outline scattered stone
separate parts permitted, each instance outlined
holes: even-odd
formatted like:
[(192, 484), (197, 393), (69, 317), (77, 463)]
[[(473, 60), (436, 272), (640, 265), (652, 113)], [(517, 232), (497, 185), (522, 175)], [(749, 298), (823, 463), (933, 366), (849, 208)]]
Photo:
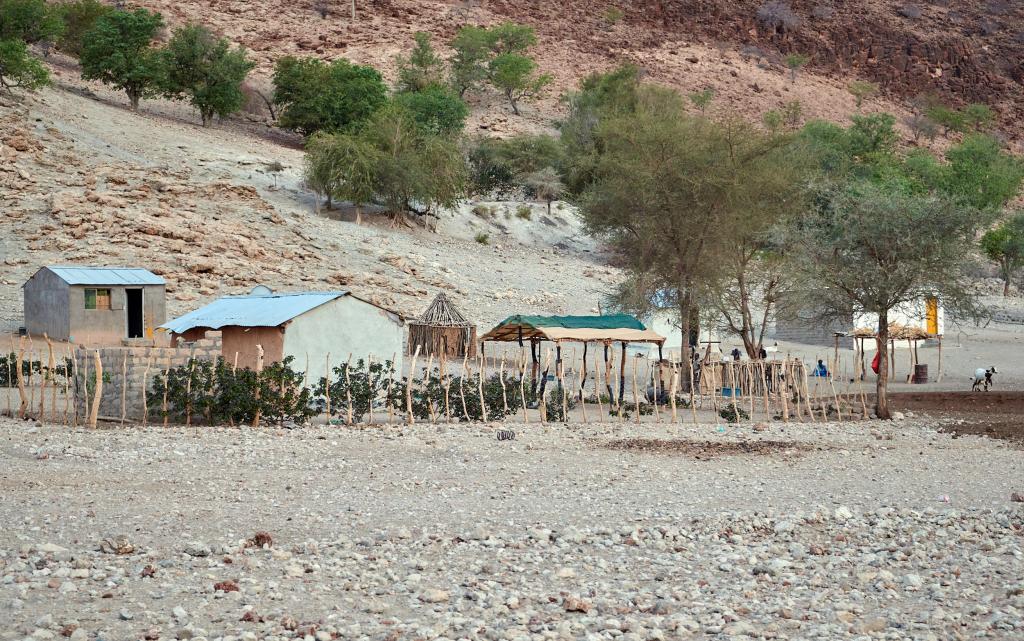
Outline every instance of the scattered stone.
[(563, 607), (566, 612), (573, 612), (588, 613), (591, 608), (591, 604), (578, 597), (572, 596), (567, 596), (563, 601)]

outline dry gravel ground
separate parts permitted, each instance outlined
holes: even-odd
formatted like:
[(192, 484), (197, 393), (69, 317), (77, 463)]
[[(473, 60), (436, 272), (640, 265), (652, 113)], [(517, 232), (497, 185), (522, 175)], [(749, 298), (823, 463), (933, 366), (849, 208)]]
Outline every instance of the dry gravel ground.
[[(231, 639), (620, 639), (624, 641), (683, 638), (878, 639), (1024, 638), (1024, 504), (1011, 502), (1011, 493), (1024, 491), (1024, 456), (1004, 442), (975, 437), (952, 438), (919, 419), (888, 423), (771, 426), (756, 434), (748, 427), (637, 425), (549, 427), (507, 423), (519, 433), (514, 441), (497, 442), (493, 426), (267, 429), (106, 429), (87, 432), (0, 418), (0, 639)], [(246, 542), (261, 530), (273, 541), (261, 547)]]

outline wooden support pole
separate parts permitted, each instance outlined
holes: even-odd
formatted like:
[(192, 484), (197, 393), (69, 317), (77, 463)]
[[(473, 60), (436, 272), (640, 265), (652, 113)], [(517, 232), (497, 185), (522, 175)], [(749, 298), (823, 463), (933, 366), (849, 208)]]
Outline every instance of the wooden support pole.
[(488, 420), (486, 401), (484, 392), (485, 366), (485, 360), (482, 345), (481, 343), (481, 348), (479, 360), (478, 389), (481, 411), (482, 421), (486, 423)]
[[(351, 378), (350, 374), (352, 358), (352, 353), (349, 352), (344, 371), (346, 387), (346, 403), (347, 407), (346, 412), (346, 425), (351, 426), (354, 424), (354, 415), (351, 390)], [(411, 383), (411, 376), (407, 386), (407, 394)], [(415, 365), (415, 361), (414, 359), (413, 365)]]
[(98, 420), (98, 416), (103, 385), (103, 367), (98, 348), (94, 353), (95, 375), (96, 379), (95, 384), (95, 389), (91, 411), (88, 424), (91, 428), (96, 428)]
[(672, 371), (669, 394), (670, 395), (671, 417), (672, 423), (676, 423), (678, 419), (676, 397), (677, 386), (679, 377), (677, 364), (673, 358), (671, 366)]
[(56, 402), (57, 390), (56, 379), (54, 378), (56, 366), (52, 342), (46, 333), (43, 334), (47, 344), (48, 352), (47, 374), (44, 380), (45, 383), (48, 379), (51, 395), (50, 419), (53, 423), (57, 421), (56, 410)]
[[(661, 391), (661, 363), (660, 354), (661, 348), (659, 345), (659, 359), (655, 364), (652, 373), (651, 368), (650, 358), (645, 359), (646, 363), (646, 369), (650, 375), (651, 384), (654, 392), (652, 400), (655, 422), (660, 424), (661, 418), (658, 403), (658, 397)], [(648, 376), (645, 376), (644, 384), (646, 389)]]
[(615, 407), (616, 401), (612, 381), (612, 364), (609, 358), (610, 348), (610, 344), (606, 342), (603, 343), (604, 363), (605, 365), (604, 380), (609, 399), (610, 411)]
[[(164, 383), (164, 386), (162, 402), (163, 426), (166, 427), (169, 421), (168, 403), (169, 381), (169, 373), (170, 365), (165, 366), (163, 379)], [(257, 391), (257, 399), (258, 397), (258, 389)]]
[(64, 380), (64, 407), (62, 425), (70, 425), (70, 406), (71, 402), (70, 391), (70, 384), (72, 373), (72, 368), (71, 359), (66, 356), (70, 353), (70, 347), (65, 347)]
[(74, 398), (71, 399), (72, 408), (71, 417), (71, 423), (72, 427), (78, 427), (78, 409), (77, 405), (78, 385), (78, 375), (77, 354), (69, 346), (68, 349), (70, 363), (69, 367), (73, 370), (68, 374), (71, 375), (73, 371), (74, 386), (73, 393)]
[(434, 410), (433, 403), (429, 393), (431, 376), (433, 369), (433, 359), (434, 355), (432, 351), (428, 356), (428, 361), (423, 381), (422, 390), (428, 410), (429, 419), (432, 424), (436, 423), (436, 416)]
[(465, 350), (460, 381), (460, 395), (464, 418), (468, 423), (470, 420), (465, 395), (465, 379), (468, 375), (468, 350)]
[(526, 356), (520, 349), (520, 386), (521, 401), (523, 412), (523, 423), (529, 423), (528, 408), (525, 389), (525, 380), (527, 364)]
[[(421, 346), (417, 345), (414, 352), (412, 363), (406, 386), (406, 423), (412, 426), (415, 422), (415, 418), (413, 410), (412, 393), (412, 388), (414, 383), (416, 370), (416, 363), (421, 350)], [(351, 408), (350, 410), (350, 423), (351, 421)]]
[(396, 373), (401, 377), (401, 373), (400, 369), (396, 371), (397, 359), (397, 352), (393, 352), (386, 393), (387, 396), (386, 403), (389, 425), (394, 422), (394, 413), (395, 409), (393, 401), (393, 386)]
[[(328, 425), (330, 425), (331, 419), (331, 396), (332, 374), (330, 367), (330, 352), (327, 352), (325, 356), (325, 372), (324, 376), (325, 382), (325, 399), (326, 421)], [(237, 356), (238, 352), (236, 352), (236, 364), (237, 362)]]
[(576, 375), (579, 380), (574, 380), (574, 390), (578, 389), (583, 423), (586, 424), (589, 422), (586, 410), (586, 400), (584, 391), (586, 378), (586, 357), (587, 355), (586, 342), (584, 342), (584, 348), (582, 354), (581, 368), (577, 371), (580, 373)]
[[(256, 351), (257, 354), (255, 371), (257, 383), (262, 375), (264, 364), (264, 350), (261, 344), (256, 344)], [(262, 409), (259, 403), (257, 403), (257, 410), (253, 419), (252, 426), (257, 428), (261, 419)], [(261, 385), (257, 384), (255, 396), (258, 402), (260, 398), (260, 391)]]
[(146, 365), (143, 372), (141, 389), (142, 399), (142, 405), (143, 409), (142, 414), (142, 425), (146, 426), (148, 422), (148, 377), (152, 362), (152, 356), (150, 355), (147, 359)]
[(126, 400), (128, 383), (127, 368), (127, 350), (125, 350), (123, 355), (121, 373), (121, 411), (120, 422), (122, 426), (125, 424), (127, 411)]
[(186, 387), (186, 427), (191, 426), (191, 412), (192, 408), (191, 389), (195, 366), (195, 358), (190, 355), (189, 362), (189, 374)]
[(632, 367), (632, 386), (634, 401), (635, 417), (635, 421), (638, 425), (641, 421), (640, 408), (640, 398), (637, 380), (637, 373), (638, 359), (634, 356)]
[(692, 360), (688, 367), (690, 386), (690, 392), (689, 396), (691, 413), (694, 425), (698, 424), (698, 419), (695, 401), (695, 380), (693, 363)]
[(627, 360), (626, 356), (627, 342), (621, 342), (621, 353), (619, 389), (619, 401), (618, 405), (619, 413), (619, 418), (623, 419), (624, 396), (626, 375), (625, 376), (626, 360)]
[(372, 426), (375, 422), (374, 415), (374, 406), (377, 396), (377, 385), (380, 379), (374, 377), (372, 365), (373, 365), (373, 355), (367, 355), (367, 367), (366, 374), (370, 395), (368, 402), (368, 424)]
[(551, 362), (552, 354), (552, 350), (548, 347), (544, 365), (538, 400), (540, 412), (541, 420), (542, 423), (547, 423), (548, 418), (547, 415), (546, 399), (545, 394), (547, 379)]
[(788, 400), (788, 388), (791, 383), (791, 375), (788, 370), (791, 364), (788, 353), (783, 363), (783, 371), (784, 375), (783, 379), (778, 386), (783, 418), (784, 422), (788, 424), (790, 419)]
[(503, 410), (505, 417), (509, 415), (510, 410), (508, 402), (507, 391), (505, 379), (505, 370), (506, 354), (503, 349), (499, 364), (499, 381), (502, 391)]
[(938, 334), (937, 338), (938, 344), (937, 346), (938, 350), (938, 371), (936, 381), (936, 383), (941, 383), (943, 372), (942, 349), (942, 336)]
[(606, 415), (603, 408), (603, 402), (601, 397), (603, 393), (601, 382), (601, 369), (598, 364), (596, 354), (594, 360), (594, 382), (595, 394), (598, 406), (598, 413), (599, 411), (597, 422), (600, 423), (606, 421)]
[[(23, 336), (19, 342), (19, 350), (17, 358), (16, 373), (20, 404), (18, 414), (20, 419), (25, 419), (29, 410), (29, 398), (26, 392), (25, 385), (24, 365), (23, 365), (25, 349), (25, 340)], [(31, 363), (28, 367), (31, 368)]]

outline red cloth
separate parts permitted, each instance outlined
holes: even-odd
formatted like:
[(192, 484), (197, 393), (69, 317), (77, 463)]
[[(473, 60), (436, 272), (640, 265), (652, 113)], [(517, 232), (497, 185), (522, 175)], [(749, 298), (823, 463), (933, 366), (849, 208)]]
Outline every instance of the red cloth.
[(878, 374), (879, 370), (880, 352), (876, 352), (876, 354), (872, 360), (871, 367), (874, 373)]

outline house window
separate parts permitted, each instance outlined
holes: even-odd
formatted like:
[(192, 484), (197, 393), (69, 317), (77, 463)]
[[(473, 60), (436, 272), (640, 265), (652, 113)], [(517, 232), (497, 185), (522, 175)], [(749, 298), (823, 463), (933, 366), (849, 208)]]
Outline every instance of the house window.
[(90, 310), (111, 310), (111, 294), (110, 289), (93, 289), (87, 288), (85, 291), (85, 309)]

